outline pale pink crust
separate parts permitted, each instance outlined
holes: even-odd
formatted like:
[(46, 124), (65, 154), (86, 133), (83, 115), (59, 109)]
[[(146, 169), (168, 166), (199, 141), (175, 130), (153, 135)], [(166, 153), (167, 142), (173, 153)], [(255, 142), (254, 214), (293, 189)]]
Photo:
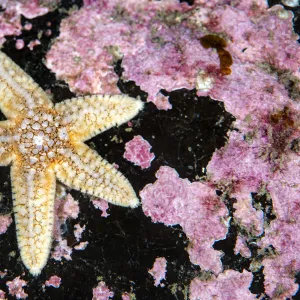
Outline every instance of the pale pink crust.
[(41, 1), (37, 0), (32, 1), (4, 0), (0, 0), (0, 5), (5, 11), (0, 13), (0, 44), (3, 44), (6, 40), (4, 36), (9, 35), (20, 35), (22, 30), (21, 19), (21, 14), (27, 18), (31, 19), (45, 14), (54, 9), (61, 0), (46, 0)]
[(11, 224), (12, 223), (12, 219), (10, 215), (0, 215), (0, 235), (6, 232), (8, 228)]
[(17, 39), (16, 42), (16, 49), (20, 50), (24, 48), (25, 44), (23, 39)]
[(68, 218), (76, 219), (78, 217), (79, 211), (79, 205), (78, 201), (73, 198), (71, 194), (68, 193), (65, 198), (57, 199), (56, 205), (58, 205), (57, 208), (57, 213), (58, 217), (64, 221)]
[(80, 224), (75, 224), (74, 227), (74, 235), (77, 241), (80, 241), (83, 233), (85, 231), (86, 227), (84, 224), (81, 228)]
[(163, 95), (160, 93), (158, 93), (153, 100), (153, 102), (159, 110), (167, 110), (172, 109), (172, 105), (169, 102), (169, 97), (167, 97)]
[[(122, 57), (123, 79), (132, 80), (148, 94), (148, 101), (152, 101), (160, 109), (171, 109), (167, 98), (160, 93), (161, 88), (170, 91), (182, 88), (192, 89), (196, 87), (199, 91), (199, 95), (209, 95), (233, 107), (239, 104), (241, 98), (251, 103), (246, 95), (254, 90), (262, 94), (260, 87), (253, 83), (252, 77), (264, 76), (269, 82), (274, 76), (267, 74), (269, 69), (286, 70), (299, 78), (298, 66), (300, 62), (300, 53), (291, 24), (292, 14), (277, 6), (267, 9), (266, 1), (240, 1), (228, 4), (228, 1), (196, 1), (192, 7), (174, 0), (166, 1), (125, 1), (113, 0), (108, 2), (86, 1), (84, 7), (62, 22), (61, 34), (47, 55), (47, 65), (58, 77), (67, 81), (72, 90), (82, 93), (117, 92), (116, 86), (117, 78), (112, 66), (113, 60)], [(218, 55), (214, 49), (204, 49), (198, 39), (210, 32), (225, 37), (227, 44), (226, 48), (233, 57), (233, 73), (229, 76), (221, 76)], [(201, 79), (206, 73), (209, 78), (207, 83)], [(272, 105), (266, 93), (267, 102), (260, 105)], [(67, 55), (70, 46), (73, 50), (73, 55)], [(249, 75), (251, 84), (240, 84), (240, 82), (248, 82)], [(273, 99), (278, 92), (278, 87), (275, 87)], [(237, 114), (243, 110), (237, 106)], [(87, 52), (83, 49), (95, 49)], [(120, 7), (123, 13), (119, 15)], [(283, 99), (286, 93), (282, 93)]]
[(108, 287), (106, 285), (104, 281), (100, 281), (95, 289), (94, 287), (93, 290), (93, 296), (92, 300), (107, 300), (114, 297), (114, 293), (110, 291)]
[(221, 252), (214, 250), (212, 246), (216, 240), (225, 239), (228, 228), (228, 212), (222, 200), (216, 195), (215, 190), (205, 183), (197, 182), (192, 183), (185, 179), (180, 178), (175, 170), (165, 166), (160, 168), (156, 174), (157, 180), (155, 183), (146, 185), (140, 193), (144, 213), (151, 218), (153, 222), (162, 222), (166, 225), (180, 225), (190, 241), (188, 248), (191, 262), (195, 264), (199, 264), (204, 270), (211, 270), (218, 275), (222, 270), (222, 266), (220, 260)]
[(251, 252), (249, 248), (247, 247), (246, 240), (239, 235), (237, 237), (236, 244), (234, 249), (234, 253), (236, 254), (240, 254), (244, 257), (248, 258), (251, 257)]
[(157, 257), (154, 262), (152, 269), (149, 270), (148, 273), (151, 274), (154, 280), (154, 285), (156, 286), (160, 285), (161, 286), (165, 286), (160, 282), (166, 278), (166, 272), (167, 260), (163, 257)]
[(6, 284), (9, 290), (9, 294), (12, 296), (14, 296), (18, 299), (26, 299), (28, 295), (29, 294), (26, 294), (23, 288), (23, 287), (27, 285), (27, 282), (24, 280), (20, 279), (20, 276), (17, 277), (11, 281), (7, 281)]
[(237, 200), (234, 204), (234, 216), (239, 224), (240, 224), (255, 235), (261, 234), (263, 227), (263, 214), (261, 210), (256, 210), (252, 205), (251, 192), (256, 192), (263, 183), (268, 179), (270, 168), (268, 164), (258, 159), (260, 149), (258, 148), (256, 144), (252, 145), (248, 143), (243, 139), (243, 135), (236, 132), (231, 132), (229, 136), (230, 138), (226, 146), (215, 152), (207, 168), (208, 176), (211, 181), (225, 186), (231, 183), (235, 188), (231, 195), (233, 197)]
[(252, 280), (252, 273), (245, 270), (244, 269), (243, 273), (231, 270), (226, 270), (225, 272), (217, 276), (213, 275), (210, 279), (206, 280), (201, 280), (200, 278), (196, 278), (192, 280), (190, 285), (189, 292), (189, 300), (210, 299), (215, 299), (230, 300), (235, 299), (252, 300), (256, 299), (256, 295), (252, 294), (249, 290)]
[(34, 48), (35, 47), (41, 44), (41, 42), (37, 39), (32, 41), (27, 45), (30, 50), (32, 51)]
[(125, 144), (125, 151), (123, 157), (130, 161), (136, 165), (141, 167), (142, 169), (149, 168), (150, 166), (152, 161), (155, 157), (154, 153), (151, 153), (150, 151), (152, 147), (143, 137), (139, 135), (140, 136), (136, 136), (131, 140)]
[(274, 173), (273, 177), (268, 184), (268, 189), (273, 202), (273, 207), (277, 217), (266, 229), (264, 237), (259, 244), (262, 249), (272, 244), (276, 252), (275, 257), (265, 258), (262, 263), (264, 267), (266, 293), (271, 297), (277, 296), (282, 299), (290, 297), (296, 293), (298, 289), (298, 285), (295, 281), (295, 274), (300, 271), (299, 247), (300, 217), (299, 197), (300, 193), (300, 168), (299, 155), (290, 153), (288, 156), (288, 160), (285, 164), (284, 168)]
[(6, 300), (5, 294), (6, 294), (4, 291), (0, 290), (0, 299), (3, 300), (1, 299)]
[(26, 22), (24, 26), (24, 29), (28, 31), (30, 31), (32, 28), (32, 23)]
[(74, 249), (77, 250), (85, 250), (89, 243), (90, 242), (84, 241), (86, 242), (80, 242), (78, 245), (74, 246)]
[[(234, 215), (236, 224), (242, 225), (248, 236), (260, 236), (262, 229), (265, 233), (258, 242), (259, 252), (265, 256), (262, 261), (264, 268), (266, 294), (275, 299), (282, 299), (290, 297), (296, 293), (298, 286), (295, 282), (295, 275), (300, 269), (300, 262), (298, 254), (298, 233), (300, 229), (299, 211), (300, 177), (300, 168), (299, 151), (297, 145), (300, 136), (299, 123), (299, 113), (292, 100), (287, 98), (288, 106), (280, 110), (267, 110), (246, 122), (239, 120), (235, 124), (243, 133), (231, 132), (227, 145), (215, 152), (207, 168), (209, 180), (221, 188), (228, 190), (230, 196), (236, 199)], [(265, 220), (266, 216), (262, 217), (262, 212), (258, 207), (254, 208), (251, 204), (252, 200), (251, 193), (260, 193), (272, 200), (272, 206), (276, 219), (271, 221)], [(272, 249), (271, 244), (275, 250), (274, 255), (266, 255), (265, 248)], [(241, 244), (238, 238), (236, 249), (240, 248)], [(240, 238), (246, 240), (247, 236)]]
[[(284, 10), (282, 6), (278, 5), (271, 7), (273, 8), (266, 9), (265, 5), (255, 6), (251, 6), (249, 1), (240, 1), (232, 6), (230, 5), (221, 6), (212, 10), (210, 17), (210, 21), (205, 24), (210, 31), (215, 32), (226, 32), (229, 41), (227, 49), (234, 57), (244, 62), (249, 62), (258, 64), (260, 62), (269, 63), (282, 70), (289, 70), (299, 75), (297, 66), (300, 62), (299, 46), (295, 42), (298, 37), (293, 31), (292, 24), (292, 20), (293, 16), (292, 12)], [(218, 20), (212, 23), (211, 20)], [(265, 3), (267, 1), (259, 1)]]
[(62, 196), (55, 199), (55, 205), (54, 207), (55, 213), (54, 232), (54, 236), (55, 240), (59, 242), (62, 238), (61, 233), (61, 226), (66, 223), (67, 218), (68, 219), (77, 219), (80, 210), (78, 201), (73, 198), (71, 194), (67, 194)]
[(60, 239), (51, 254), (51, 258), (55, 259), (57, 261), (61, 261), (63, 257), (64, 258), (67, 260), (72, 260), (71, 256), (72, 252), (72, 248), (67, 245), (67, 240)]
[(55, 288), (59, 288), (61, 283), (61, 278), (55, 275), (53, 276), (52, 276), (45, 282), (45, 286), (51, 287), (49, 286), (51, 286)]
[(108, 202), (102, 199), (95, 199), (93, 200), (92, 201), (92, 202), (95, 208), (100, 210), (102, 211), (101, 216), (105, 218), (109, 216), (109, 213), (108, 215), (107, 211), (109, 208)]

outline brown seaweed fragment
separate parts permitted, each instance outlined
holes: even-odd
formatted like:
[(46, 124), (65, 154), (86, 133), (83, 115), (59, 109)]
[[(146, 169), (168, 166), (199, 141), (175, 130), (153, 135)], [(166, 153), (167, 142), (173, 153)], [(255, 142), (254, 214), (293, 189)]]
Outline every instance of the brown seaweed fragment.
[(217, 51), (220, 61), (220, 71), (222, 75), (227, 75), (231, 74), (231, 71), (230, 66), (232, 65), (233, 61), (231, 54), (226, 50), (224, 49), (227, 45), (227, 44), (226, 40), (221, 37), (218, 36), (213, 34), (210, 34), (203, 36), (200, 40), (202, 46), (207, 49), (210, 48), (215, 48)]

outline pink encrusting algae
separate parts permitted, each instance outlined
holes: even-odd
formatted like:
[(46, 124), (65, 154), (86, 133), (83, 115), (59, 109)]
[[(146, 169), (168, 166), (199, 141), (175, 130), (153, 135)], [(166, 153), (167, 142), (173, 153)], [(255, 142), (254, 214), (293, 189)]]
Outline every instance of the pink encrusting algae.
[(77, 241), (80, 241), (83, 233), (85, 231), (86, 227), (84, 224), (84, 226), (80, 226), (80, 224), (75, 224), (74, 227), (74, 235)]
[(0, 0), (0, 6), (4, 10), (0, 12), (0, 46), (6, 41), (5, 36), (14, 35), (20, 35), (22, 30), (21, 19), (21, 15), (25, 16), (25, 17), (30, 19), (34, 18), (38, 16), (44, 15), (55, 8), (60, 1), (61, 0), (36, 0), (30, 1), (4, 0)]
[(73, 198), (71, 194), (68, 193), (67, 195), (62, 197), (58, 197), (56, 200), (55, 205), (56, 214), (57, 218), (61, 220), (61, 222), (65, 222), (67, 218), (77, 219), (79, 212), (79, 205), (78, 201)]
[(72, 252), (72, 248), (67, 245), (67, 240), (61, 238), (56, 241), (58, 242), (51, 254), (51, 258), (55, 259), (57, 261), (61, 261), (62, 259), (63, 258), (67, 260), (72, 260), (71, 256)]
[(251, 252), (249, 248), (247, 246), (245, 239), (244, 239), (239, 235), (238, 235), (236, 240), (236, 244), (234, 249), (234, 253), (237, 254), (239, 253), (240, 254), (244, 257), (248, 257), (247, 258), (251, 257)]
[(7, 281), (6, 284), (9, 290), (9, 294), (12, 296), (14, 296), (18, 299), (23, 299), (27, 298), (28, 294), (26, 294), (23, 288), (24, 287), (28, 284), (27, 283), (25, 280), (19, 278), (21, 277), (19, 276), (17, 277), (11, 281)]
[(148, 273), (151, 274), (154, 280), (154, 285), (156, 286), (161, 285), (159, 286), (164, 286), (164, 284), (160, 282), (165, 279), (166, 279), (166, 274), (167, 260), (163, 257), (157, 257), (154, 262), (152, 269), (149, 270)]
[(149, 168), (151, 164), (151, 161), (155, 158), (154, 154), (150, 152), (151, 148), (152, 148), (148, 141), (146, 141), (143, 137), (139, 135), (140, 136), (136, 136), (131, 140), (125, 144), (125, 151), (123, 157), (132, 162), (136, 165), (141, 167), (142, 169)]
[(107, 211), (109, 208), (108, 202), (102, 199), (93, 199), (92, 202), (95, 208), (100, 210), (102, 211), (101, 216), (105, 218), (109, 216), (109, 213), (108, 215)]
[(12, 222), (12, 218), (11, 215), (0, 215), (0, 235), (6, 232), (8, 227), (10, 226)]
[[(171, 107), (166, 97), (159, 93), (162, 88), (169, 91), (181, 88), (194, 88), (198, 70), (202, 68), (209, 63), (216, 64), (217, 56), (212, 50), (203, 48), (198, 40), (203, 34), (198, 27), (190, 28), (192, 24), (187, 24), (188, 14), (192, 15), (195, 8), (189, 6), (185, 3), (180, 4), (177, 0), (159, 1), (114, 1), (86, 2), (83, 8), (62, 21), (60, 35), (49, 51), (46, 58), (46, 66), (55, 72), (57, 77), (68, 82), (72, 90), (81, 93), (114, 93), (118, 92), (116, 85), (118, 78), (114, 72), (113, 67), (114, 60), (123, 58), (122, 66), (124, 70), (124, 80), (134, 80), (142, 89), (148, 93), (148, 101), (152, 101), (161, 109), (170, 109)], [(73, 55), (66, 55), (66, 49), (70, 49), (71, 46)]]
[(41, 43), (37, 38), (36, 40), (30, 41), (31, 42), (27, 45), (30, 50), (32, 51), (34, 48), (35, 47), (42, 44)]
[(80, 242), (78, 245), (74, 246), (74, 249), (77, 250), (85, 250), (89, 243), (90, 242), (84, 241), (86, 242)]
[[(266, 255), (262, 262), (265, 276), (265, 292), (271, 297), (281, 299), (290, 297), (297, 292), (299, 286), (295, 282), (295, 275), (300, 269), (300, 261), (298, 256), (297, 233), (300, 229), (299, 215), (300, 175), (300, 167), (299, 152), (297, 144), (300, 136), (299, 123), (299, 117), (292, 105), (280, 111), (270, 111), (267, 118), (261, 117), (261, 122), (257, 124), (250, 120), (246, 122), (236, 122), (237, 127), (242, 129), (242, 133), (232, 132), (229, 136), (229, 140), (226, 146), (215, 152), (207, 168), (209, 180), (213, 182), (237, 201), (234, 205), (237, 209), (234, 213), (235, 221), (246, 230), (245, 242), (251, 236), (260, 236), (260, 229), (264, 229), (264, 235), (258, 243), (260, 247), (260, 253), (264, 254), (266, 248), (275, 247), (274, 255)], [(262, 195), (266, 195), (272, 199), (272, 204), (276, 220), (262, 220), (261, 211), (253, 208), (245, 210), (245, 204), (248, 205), (251, 198), (251, 193), (258, 193)]]
[(104, 281), (100, 281), (95, 289), (94, 287), (93, 290), (93, 296), (92, 300), (107, 300), (114, 297), (114, 293), (110, 291), (108, 287), (106, 285)]
[(193, 279), (190, 285), (189, 298), (191, 300), (214, 299), (231, 300), (236, 299), (253, 300), (257, 297), (248, 290), (250, 286), (252, 279), (252, 273), (245, 270), (241, 273), (231, 270), (226, 270), (225, 272), (217, 276), (213, 275), (209, 279), (205, 280), (201, 280), (198, 278)]
[(23, 39), (17, 39), (16, 42), (16, 49), (20, 50), (24, 48), (25, 44)]
[(187, 249), (192, 263), (200, 265), (204, 270), (211, 270), (217, 274), (222, 272), (222, 265), (220, 259), (222, 253), (213, 249), (212, 246), (216, 240), (225, 239), (228, 228), (228, 212), (226, 207), (220, 198), (216, 195), (215, 190), (206, 183), (198, 182), (191, 182), (186, 179), (181, 179), (175, 170), (165, 166), (160, 168), (156, 174), (157, 180), (154, 184), (149, 184), (139, 193), (142, 200), (142, 207), (145, 214), (151, 217), (153, 222), (162, 222), (169, 226), (179, 224), (189, 239), (190, 243)]
[[(295, 46), (296, 35), (291, 30), (292, 13), (284, 10), (279, 5), (267, 10), (266, 1), (254, 1), (252, 6), (249, 1), (240, 1), (228, 6), (228, 1), (196, 1), (193, 7), (175, 0), (161, 1), (125, 1), (114, 0), (85, 2), (85, 6), (62, 22), (60, 35), (48, 53), (46, 63), (49, 68), (55, 72), (58, 77), (67, 81), (71, 89), (80, 93), (117, 93), (116, 83), (118, 79), (113, 70), (113, 61), (122, 57), (123, 76), (124, 80), (132, 80), (148, 94), (148, 101), (152, 101), (161, 109), (171, 109), (168, 99), (159, 92), (163, 89), (170, 91), (182, 88), (191, 89), (202, 86), (199, 82), (199, 74), (210, 76), (212, 84), (217, 92), (227, 85), (228, 80), (236, 83), (254, 72), (253, 76), (265, 75), (261, 68), (274, 64), (277, 68), (290, 71), (294, 75), (299, 75), (297, 66), (300, 61), (300, 55)], [(242, 69), (234, 72), (234, 76), (221, 76), (218, 55), (214, 49), (205, 49), (198, 40), (209, 31), (226, 37), (227, 49), (234, 59), (234, 66)], [(231, 87), (240, 96), (243, 92), (252, 91), (252, 87), (245, 84), (241, 92)], [(68, 55), (66, 50), (71, 47), (74, 55)], [(253, 62), (263, 64), (257, 67)], [(215, 95), (217, 100), (225, 100)], [(210, 95), (215, 98), (212, 90)]]
[(53, 276), (52, 276), (45, 282), (45, 286), (50, 287), (59, 288), (61, 283), (61, 278), (55, 275)]
[[(56, 198), (55, 205), (55, 215), (54, 232), (54, 236), (56, 243), (55, 247), (51, 254), (51, 258), (53, 258), (58, 261), (61, 261), (63, 257), (67, 260), (72, 260), (71, 256), (73, 249), (68, 245), (67, 240), (63, 238), (62, 234), (61, 227), (68, 219), (77, 219), (79, 212), (79, 203), (69, 193), (67, 194), (63, 193), (62, 196)], [(75, 229), (74, 234), (76, 238), (79, 237), (79, 233), (80, 229), (76, 226)]]

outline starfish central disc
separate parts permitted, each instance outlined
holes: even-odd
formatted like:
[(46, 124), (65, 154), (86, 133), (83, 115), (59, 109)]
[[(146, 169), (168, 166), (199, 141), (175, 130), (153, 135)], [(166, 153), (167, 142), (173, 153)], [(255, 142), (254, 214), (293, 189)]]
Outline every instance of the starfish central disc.
[(69, 139), (67, 126), (61, 126), (61, 117), (53, 112), (37, 112), (31, 111), (28, 116), (20, 121), (15, 137), (19, 142), (18, 147), (19, 155), (23, 156), (29, 163), (29, 165), (40, 164), (44, 166), (55, 159), (58, 149), (67, 148)]

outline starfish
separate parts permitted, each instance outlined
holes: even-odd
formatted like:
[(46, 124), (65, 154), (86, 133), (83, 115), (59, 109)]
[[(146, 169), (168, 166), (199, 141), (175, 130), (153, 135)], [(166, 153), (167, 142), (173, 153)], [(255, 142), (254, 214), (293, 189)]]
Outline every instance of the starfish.
[(125, 206), (135, 208), (139, 203), (137, 197), (128, 180), (118, 171), (95, 151), (89, 148), (84, 142), (96, 135), (114, 126), (119, 125), (133, 118), (143, 107), (143, 102), (124, 95), (97, 95), (74, 98), (58, 103), (54, 105), (45, 92), (18, 66), (6, 55), (0, 51), (0, 108), (7, 120), (0, 122), (0, 166), (11, 165), (11, 176), (13, 199), (13, 208), (16, 227), (18, 245), (23, 263), (32, 275), (38, 275), (46, 264), (48, 259), (52, 243), (52, 235), (54, 223), (54, 206), (56, 186), (56, 178), (69, 187), (101, 198), (116, 205)]

